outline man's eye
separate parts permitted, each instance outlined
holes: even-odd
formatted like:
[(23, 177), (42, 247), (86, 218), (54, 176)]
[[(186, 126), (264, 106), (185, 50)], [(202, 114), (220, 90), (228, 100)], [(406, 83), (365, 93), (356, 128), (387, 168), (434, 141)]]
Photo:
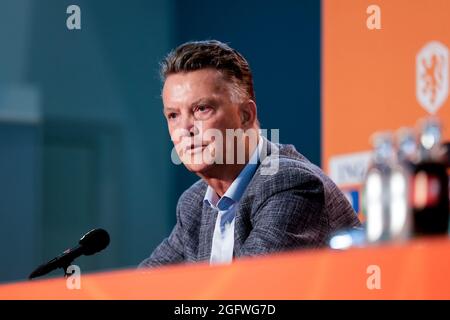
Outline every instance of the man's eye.
[(198, 106), (196, 109), (196, 111), (205, 112), (210, 110), (211, 108), (208, 106)]
[(172, 113), (168, 114), (167, 118), (168, 116), (168, 119), (172, 119), (176, 118), (177, 115), (175, 113)]

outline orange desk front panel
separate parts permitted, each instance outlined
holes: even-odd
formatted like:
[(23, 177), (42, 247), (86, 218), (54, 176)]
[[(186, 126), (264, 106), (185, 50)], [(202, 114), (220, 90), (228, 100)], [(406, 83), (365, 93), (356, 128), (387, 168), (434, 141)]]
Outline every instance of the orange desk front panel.
[[(68, 290), (66, 286), (66, 281), (63, 277), (47, 280), (18, 282), (0, 285), (0, 299), (450, 299), (450, 239), (445, 238), (415, 240), (405, 245), (389, 245), (344, 251), (334, 251), (326, 249), (313, 251), (301, 251), (262, 257), (241, 259), (230, 265), (212, 267), (204, 263), (180, 266), (166, 267), (145, 271), (128, 270), (104, 273), (81, 275), (81, 289)], [(375, 276), (378, 276), (380, 288), (373, 287)]]

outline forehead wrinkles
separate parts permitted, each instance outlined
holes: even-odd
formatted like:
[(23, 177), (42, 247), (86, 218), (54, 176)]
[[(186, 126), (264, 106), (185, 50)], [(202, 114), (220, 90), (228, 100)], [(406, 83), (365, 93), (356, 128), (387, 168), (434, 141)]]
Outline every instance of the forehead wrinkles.
[(169, 100), (174, 102), (178, 101), (182, 101), (199, 98), (199, 95), (217, 96), (221, 95), (223, 99), (224, 93), (228, 99), (231, 97), (233, 84), (226, 80), (222, 73), (213, 69), (212, 72), (207, 72), (202, 75), (195, 71), (190, 74), (188, 73), (175, 74), (167, 78), (163, 88), (163, 96)]

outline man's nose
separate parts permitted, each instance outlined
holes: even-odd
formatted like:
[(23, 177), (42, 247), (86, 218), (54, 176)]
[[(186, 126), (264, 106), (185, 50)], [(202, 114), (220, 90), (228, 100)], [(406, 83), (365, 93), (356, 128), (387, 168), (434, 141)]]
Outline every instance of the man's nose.
[(188, 135), (192, 137), (197, 134), (198, 134), (198, 130), (196, 127), (195, 122), (193, 117), (189, 116), (183, 119), (182, 124), (183, 131), (185, 131), (186, 135)]

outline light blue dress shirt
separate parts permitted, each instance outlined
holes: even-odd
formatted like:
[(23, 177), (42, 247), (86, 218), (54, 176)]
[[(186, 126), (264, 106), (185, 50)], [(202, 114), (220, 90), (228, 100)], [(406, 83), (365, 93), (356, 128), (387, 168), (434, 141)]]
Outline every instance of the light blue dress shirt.
[(218, 211), (213, 237), (210, 264), (231, 263), (233, 258), (234, 238), (234, 231), (235, 211), (244, 192), (251, 180), (258, 166), (259, 156), (262, 146), (262, 137), (259, 138), (258, 144), (249, 161), (221, 198), (217, 194), (209, 185), (207, 188), (204, 199), (204, 204), (211, 206), (214, 210)]

